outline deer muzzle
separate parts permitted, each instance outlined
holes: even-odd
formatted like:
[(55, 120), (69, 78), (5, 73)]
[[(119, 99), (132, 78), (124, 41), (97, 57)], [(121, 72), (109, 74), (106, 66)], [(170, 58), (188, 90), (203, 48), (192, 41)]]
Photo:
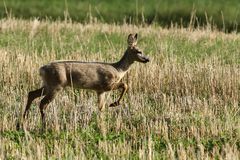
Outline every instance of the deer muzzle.
[(138, 56), (140, 60), (140, 62), (145, 63), (149, 62), (150, 60), (148, 57), (142, 54), (138, 54)]

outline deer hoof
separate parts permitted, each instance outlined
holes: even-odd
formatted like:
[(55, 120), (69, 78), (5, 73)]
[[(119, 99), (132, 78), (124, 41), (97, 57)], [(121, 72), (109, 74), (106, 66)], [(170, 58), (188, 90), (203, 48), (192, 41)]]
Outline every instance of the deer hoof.
[(119, 105), (120, 105), (120, 103), (116, 101), (117, 102), (115, 102), (111, 104), (110, 103), (110, 107), (115, 107)]

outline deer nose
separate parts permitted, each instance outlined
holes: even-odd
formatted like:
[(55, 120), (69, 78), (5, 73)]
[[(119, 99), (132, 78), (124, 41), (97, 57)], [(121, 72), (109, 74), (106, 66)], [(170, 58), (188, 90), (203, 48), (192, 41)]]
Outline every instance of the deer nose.
[(145, 56), (144, 57), (144, 63), (146, 63), (150, 61), (149, 57)]
[(145, 57), (146, 62), (150, 62), (150, 59), (147, 57)]

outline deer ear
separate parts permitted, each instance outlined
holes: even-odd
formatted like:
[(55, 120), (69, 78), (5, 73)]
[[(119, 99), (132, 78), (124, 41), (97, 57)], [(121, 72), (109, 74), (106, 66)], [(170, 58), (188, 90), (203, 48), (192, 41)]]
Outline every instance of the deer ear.
[(135, 39), (133, 35), (134, 34), (129, 34), (128, 37), (127, 41), (128, 45), (129, 46), (133, 46), (133, 44), (135, 40), (133, 39)]
[(137, 43), (137, 34), (133, 35), (134, 34), (129, 34), (127, 42), (128, 42), (128, 46), (130, 46), (131, 47), (136, 45)]
[(137, 41), (138, 35), (137, 32), (134, 37), (134, 39), (133, 46), (137, 45)]
[(133, 34), (129, 34), (128, 37), (128, 41), (131, 41), (133, 37)]
[(137, 32), (134, 37), (135, 41), (137, 41), (138, 36)]

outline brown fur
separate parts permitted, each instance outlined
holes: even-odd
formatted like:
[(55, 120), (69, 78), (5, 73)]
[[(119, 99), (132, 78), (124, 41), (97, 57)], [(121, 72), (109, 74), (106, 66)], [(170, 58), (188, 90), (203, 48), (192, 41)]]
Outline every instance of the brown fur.
[(66, 87), (69, 86), (76, 88), (85, 89), (90, 89), (96, 91), (98, 96), (98, 105), (100, 110), (102, 110), (104, 106), (104, 92), (118, 89), (122, 89), (121, 95), (118, 100), (110, 105), (111, 107), (119, 105), (121, 100), (127, 89), (127, 85), (121, 81), (121, 80), (132, 64), (136, 61), (145, 63), (149, 61), (149, 59), (143, 55), (141, 51), (136, 48), (137, 39), (137, 35), (130, 34), (127, 41), (128, 43), (128, 47), (126, 51), (121, 60), (115, 63), (105, 63), (91, 62), (69, 61), (58, 61), (45, 65), (40, 68), (40, 74), (43, 80), (43, 87), (34, 91), (29, 92), (28, 99), (25, 111), (23, 117), (25, 119), (31, 104), (34, 99), (38, 97), (44, 96), (40, 103), (40, 109), (42, 120), (43, 127), (45, 127), (45, 110), (47, 106), (55, 97), (57, 93)]

